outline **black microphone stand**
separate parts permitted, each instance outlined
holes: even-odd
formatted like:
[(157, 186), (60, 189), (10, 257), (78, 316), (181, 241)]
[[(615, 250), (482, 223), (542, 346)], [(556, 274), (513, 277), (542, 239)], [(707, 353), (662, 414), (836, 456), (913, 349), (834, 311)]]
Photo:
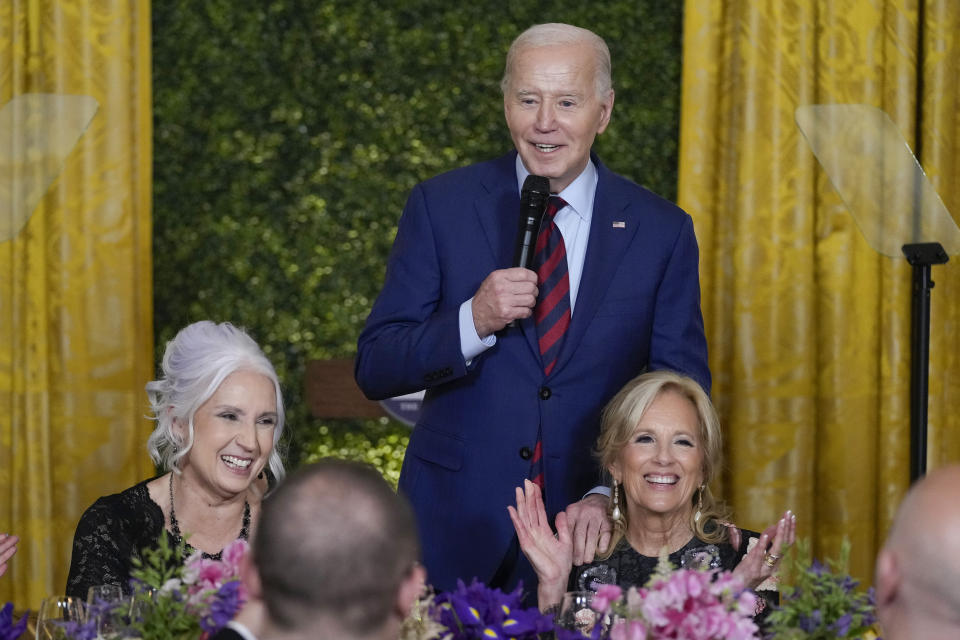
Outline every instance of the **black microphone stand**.
[(929, 363), (930, 305), (931, 290), (934, 286), (931, 276), (931, 265), (947, 263), (949, 257), (939, 242), (904, 244), (902, 250), (913, 269), (911, 345), (910, 452), (910, 480), (911, 484), (926, 473)]

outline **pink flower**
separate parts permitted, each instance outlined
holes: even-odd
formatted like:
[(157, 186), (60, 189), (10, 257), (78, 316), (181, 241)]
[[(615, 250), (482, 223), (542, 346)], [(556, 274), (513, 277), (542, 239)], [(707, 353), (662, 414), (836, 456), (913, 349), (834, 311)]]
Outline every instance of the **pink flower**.
[(222, 561), (231, 571), (233, 576), (239, 575), (240, 565), (243, 558), (249, 551), (249, 545), (246, 540), (237, 539), (224, 548), (222, 554)]
[(626, 597), (626, 606), (628, 614), (637, 614), (640, 612), (642, 605), (647, 593), (647, 589), (642, 588), (638, 590), (636, 587), (630, 587), (627, 592)]
[(591, 608), (595, 611), (602, 613), (606, 612), (609, 608), (611, 603), (617, 601), (621, 598), (623, 591), (619, 586), (610, 584), (605, 584), (598, 589), (591, 601)]
[(184, 574), (184, 581), (191, 586), (190, 591), (193, 593), (209, 589), (217, 589), (221, 584), (234, 576), (233, 571), (222, 562), (201, 557), (195, 561), (196, 554), (188, 558)]
[[(183, 582), (187, 587), (187, 596), (191, 605), (204, 606), (209, 598), (225, 584), (232, 581), (237, 581), (239, 577), (239, 568), (243, 557), (249, 550), (249, 546), (245, 540), (236, 540), (223, 549), (220, 560), (206, 558), (199, 552), (194, 552), (185, 562), (183, 574)], [(246, 594), (241, 583), (238, 587), (240, 599), (246, 599)]]
[(615, 623), (610, 630), (610, 640), (646, 640), (647, 636), (647, 629), (643, 622), (636, 620), (622, 620)]

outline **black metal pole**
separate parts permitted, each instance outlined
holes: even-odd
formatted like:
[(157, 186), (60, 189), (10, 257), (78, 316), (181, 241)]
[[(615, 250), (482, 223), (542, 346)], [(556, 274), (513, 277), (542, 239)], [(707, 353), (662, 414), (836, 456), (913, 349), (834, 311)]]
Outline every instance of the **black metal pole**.
[(913, 264), (911, 363), (911, 400), (910, 407), (911, 423), (910, 476), (911, 484), (926, 473), (929, 370), (929, 352), (930, 290), (933, 284), (930, 278), (931, 266), (927, 264)]
[(931, 265), (946, 263), (949, 258), (939, 243), (904, 244), (902, 249), (913, 269), (911, 342), (910, 457), (910, 478), (911, 484), (926, 473), (929, 373), (929, 345), (931, 289), (935, 286), (931, 278)]

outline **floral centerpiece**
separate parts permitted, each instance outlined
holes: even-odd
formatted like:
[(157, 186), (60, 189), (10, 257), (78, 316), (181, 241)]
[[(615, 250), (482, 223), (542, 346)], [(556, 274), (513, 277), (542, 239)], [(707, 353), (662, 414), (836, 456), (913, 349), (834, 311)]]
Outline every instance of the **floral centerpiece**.
[(145, 640), (201, 640), (221, 629), (239, 610), (246, 596), (239, 578), (239, 563), (248, 550), (246, 541), (238, 540), (225, 547), (219, 560), (207, 558), (195, 551), (181, 564), (185, 546), (171, 547), (166, 535), (161, 535), (156, 548), (143, 550), (142, 558), (134, 558), (130, 582), (134, 593), (128, 610), (125, 604), (122, 611), (118, 611), (119, 603), (95, 602), (89, 607), (85, 621), (65, 623), (65, 635), (71, 640), (93, 640), (98, 637), (98, 626), (103, 616), (112, 616), (120, 636), (141, 638)]
[(469, 587), (460, 581), (456, 590), (436, 595), (430, 592), (416, 604), (413, 615), (404, 622), (401, 640), (475, 640), (499, 638), (577, 640), (749, 640), (763, 637), (769, 640), (823, 640), (837, 638), (875, 639), (875, 609), (872, 591), (857, 591), (857, 583), (847, 572), (849, 544), (844, 542), (839, 560), (825, 565), (810, 559), (809, 544), (801, 541), (785, 556), (782, 567), (781, 604), (768, 615), (764, 636), (753, 620), (758, 597), (730, 572), (715, 570), (674, 569), (664, 555), (651, 579), (644, 587), (624, 590), (614, 585), (603, 585), (592, 598), (590, 609), (576, 619), (583, 624), (577, 629), (564, 629), (553, 618), (534, 609), (521, 609), (519, 589), (507, 595), (474, 580)]
[(487, 587), (475, 579), (468, 587), (461, 580), (456, 590), (435, 595), (429, 594), (418, 603), (414, 613), (404, 624), (401, 640), (476, 640), (496, 638), (578, 640), (657, 640), (675, 638), (694, 640), (745, 640), (759, 638), (756, 626), (752, 619), (757, 597), (742, 588), (740, 581), (728, 572), (686, 570), (673, 570), (664, 556), (657, 572), (643, 589), (631, 588), (625, 592), (615, 585), (602, 586), (592, 599), (593, 623), (586, 629), (567, 629), (557, 625), (551, 615), (542, 613), (535, 608), (522, 609), (520, 588), (508, 594)]
[(858, 591), (858, 582), (849, 575), (847, 570), (850, 550), (849, 541), (843, 540), (838, 561), (828, 560), (826, 566), (811, 557), (809, 541), (800, 541), (784, 556), (782, 568), (785, 583), (781, 588), (781, 604), (769, 616), (769, 638), (780, 640), (832, 640), (836, 638), (864, 638), (877, 637), (874, 628), (876, 619), (873, 589)]
[(184, 547), (170, 547), (166, 535), (161, 535), (158, 547), (144, 551), (142, 560), (134, 560), (131, 582), (134, 592), (131, 624), (134, 634), (145, 640), (157, 640), (198, 639), (214, 633), (224, 626), (239, 610), (245, 600), (245, 593), (239, 578), (240, 561), (250, 548), (245, 540), (236, 540), (223, 549), (220, 560), (205, 557), (198, 551), (193, 552), (182, 565), (179, 561)]
[(684, 569), (673, 569), (664, 555), (656, 572), (643, 588), (630, 587), (626, 592), (616, 585), (605, 585), (598, 590), (591, 603), (591, 608), (599, 614), (597, 623), (590, 632), (589, 639), (608, 638), (612, 640), (664, 640), (676, 638), (691, 640), (749, 640), (759, 638), (757, 625), (753, 621), (757, 595), (743, 588), (741, 580), (727, 571)]

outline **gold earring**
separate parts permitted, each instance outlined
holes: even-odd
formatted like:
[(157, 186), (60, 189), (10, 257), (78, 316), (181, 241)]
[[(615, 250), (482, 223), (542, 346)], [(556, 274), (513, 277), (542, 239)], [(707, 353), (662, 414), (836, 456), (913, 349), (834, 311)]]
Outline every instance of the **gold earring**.
[(695, 523), (698, 523), (701, 518), (703, 507), (703, 495), (704, 487), (702, 484), (699, 488), (698, 501), (697, 510), (694, 516)]
[(611, 519), (615, 524), (621, 520), (622, 516), (619, 504), (619, 486), (616, 480), (614, 480), (612, 501), (613, 505), (611, 513)]

